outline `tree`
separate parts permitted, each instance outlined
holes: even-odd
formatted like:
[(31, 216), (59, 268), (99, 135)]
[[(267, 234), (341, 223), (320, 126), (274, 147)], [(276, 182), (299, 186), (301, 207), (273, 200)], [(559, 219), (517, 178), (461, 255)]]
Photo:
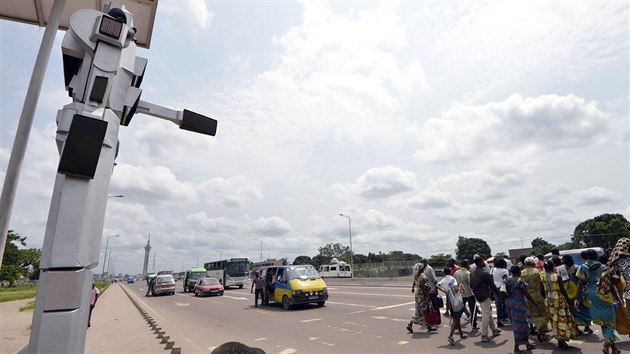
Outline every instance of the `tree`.
[(536, 237), (531, 243), (533, 251), (536, 254), (544, 254), (542, 255), (549, 253), (554, 248), (556, 248), (556, 246), (541, 238), (542, 237)]
[(342, 258), (342, 257), (350, 254), (350, 248), (339, 243), (334, 244), (330, 243), (325, 246), (318, 249), (319, 255), (329, 258)]
[(431, 266), (443, 267), (445, 266), (448, 259), (452, 258), (451, 254), (447, 254), (447, 255), (441, 253), (437, 255), (433, 255), (429, 257), (428, 262)]
[(293, 262), (293, 265), (301, 265), (312, 264), (313, 261), (311, 257), (303, 255), (299, 255), (301, 256), (296, 257)]
[(572, 242), (580, 248), (594, 247), (613, 248), (619, 239), (625, 237), (630, 237), (630, 223), (622, 214), (603, 214), (585, 221), (577, 225), (572, 236)]
[(462, 260), (467, 259), (473, 262), (473, 256), (476, 254), (488, 256), (491, 255), (491, 250), (487, 242), (481, 239), (477, 238), (467, 238), (460, 235), (457, 242), (457, 249), (456, 253), (457, 259)]
[(1, 269), (0, 270), (0, 281), (8, 281), (10, 286), (14, 286), (16, 280), (23, 276), (28, 276), (33, 272), (38, 272), (39, 262), (41, 255), (41, 250), (32, 248), (30, 249), (20, 249), (19, 246), (26, 246), (26, 237), (22, 237), (18, 234), (13, 232), (13, 230), (9, 230), (6, 242), (4, 255)]

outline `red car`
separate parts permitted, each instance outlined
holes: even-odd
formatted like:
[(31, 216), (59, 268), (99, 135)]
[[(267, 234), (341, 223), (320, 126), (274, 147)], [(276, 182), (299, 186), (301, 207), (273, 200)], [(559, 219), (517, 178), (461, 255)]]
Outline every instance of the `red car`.
[(215, 278), (211, 278), (205, 277), (207, 278), (201, 278), (195, 283), (194, 290), (194, 296), (217, 295), (224, 295), (224, 288), (222, 284)]

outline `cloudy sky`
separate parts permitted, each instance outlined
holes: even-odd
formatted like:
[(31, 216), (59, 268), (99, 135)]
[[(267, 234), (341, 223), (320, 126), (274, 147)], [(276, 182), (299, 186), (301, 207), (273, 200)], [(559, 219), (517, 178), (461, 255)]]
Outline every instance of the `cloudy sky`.
[[(150, 50), (140, 49), (138, 55), (149, 59), (141, 99), (177, 109), (188, 109), (217, 118), (219, 125), (216, 138), (179, 130), (172, 123), (139, 114), (120, 134), (121, 146), (109, 193), (125, 197), (109, 199), (103, 235), (121, 235), (110, 240), (114, 272), (141, 273), (144, 248), (150, 233), (153, 248), (149, 270), (180, 269), (221, 258), (246, 256), (259, 261), (261, 242), (263, 258), (314, 256), (327, 243), (349, 244), (348, 221), (338, 213), (351, 216), (354, 253), (402, 251), (426, 256), (454, 252), (458, 235), (484, 238), (494, 253), (528, 245), (537, 236), (557, 244), (568, 241), (577, 223), (604, 213), (621, 213), (630, 218), (629, 195), (628, 97), (629, 9), (627, 3), (581, 2), (455, 2), (179, 1), (160, 0)], [(41, 248), (58, 160), (54, 137), (56, 111), (71, 101), (64, 90), (60, 45), (64, 33), (58, 32), (23, 167), (10, 228), (27, 237), (28, 246)], [(30, 75), (44, 28), (0, 20), (1, 59), (0, 176), (4, 176)]]

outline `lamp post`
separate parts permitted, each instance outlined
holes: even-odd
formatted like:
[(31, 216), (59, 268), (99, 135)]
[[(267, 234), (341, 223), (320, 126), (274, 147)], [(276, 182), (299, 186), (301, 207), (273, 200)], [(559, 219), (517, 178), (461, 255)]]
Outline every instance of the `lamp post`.
[(255, 239), (257, 238), (253, 239), (260, 242), (260, 262), (264, 261), (263, 260), (262, 253), (262, 239)]
[(350, 246), (351, 265), (351, 269), (354, 270), (353, 263), (353, 259), (352, 240), (351, 221), (351, 220), (350, 216), (340, 213), (339, 215), (348, 219), (349, 227)]
[(106, 246), (104, 258), (103, 263), (103, 268), (102, 272), (101, 277), (103, 277), (105, 273), (105, 265), (107, 256), (108, 246), (108, 245), (110, 238), (115, 237), (119, 237), (120, 235), (118, 234), (116, 235), (107, 236), (106, 242)]

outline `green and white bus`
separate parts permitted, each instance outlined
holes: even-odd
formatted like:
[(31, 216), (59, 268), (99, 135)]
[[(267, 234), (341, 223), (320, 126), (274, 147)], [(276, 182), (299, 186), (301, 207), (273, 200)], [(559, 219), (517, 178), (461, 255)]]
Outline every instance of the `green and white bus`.
[(250, 262), (248, 258), (233, 258), (205, 263), (204, 262), (204, 267), (207, 271), (208, 276), (218, 279), (223, 285), (225, 289), (232, 286), (237, 286), (241, 289), (248, 280), (250, 266)]

